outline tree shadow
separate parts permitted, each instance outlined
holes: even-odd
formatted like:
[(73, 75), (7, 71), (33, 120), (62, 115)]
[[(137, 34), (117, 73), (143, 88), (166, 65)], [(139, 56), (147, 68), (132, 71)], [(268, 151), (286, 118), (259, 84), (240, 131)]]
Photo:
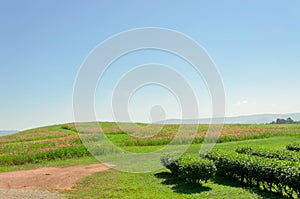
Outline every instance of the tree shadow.
[(287, 199), (290, 197), (284, 196), (280, 195), (282, 194), (267, 191), (259, 188), (258, 187), (248, 186), (237, 181), (232, 181), (232, 179), (225, 177), (215, 177), (213, 181), (213, 183), (225, 186), (235, 187), (239, 187), (244, 189), (250, 192), (258, 195), (262, 197), (262, 198), (271, 199)]
[(155, 177), (160, 178), (165, 180), (161, 183), (167, 185), (173, 185), (172, 188), (172, 190), (178, 193), (187, 194), (193, 194), (211, 190), (211, 188), (209, 187), (204, 186), (200, 184), (193, 184), (189, 183), (182, 179), (173, 175), (169, 172), (161, 172), (155, 174)]

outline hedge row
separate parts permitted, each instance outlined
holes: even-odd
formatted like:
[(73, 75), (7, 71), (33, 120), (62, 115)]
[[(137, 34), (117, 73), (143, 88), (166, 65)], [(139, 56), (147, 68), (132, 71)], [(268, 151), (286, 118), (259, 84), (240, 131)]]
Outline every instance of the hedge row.
[(300, 197), (300, 164), (297, 162), (273, 159), (266, 160), (265, 158), (236, 153), (234, 152), (226, 152), (214, 151), (205, 156), (214, 161), (218, 171), (218, 175), (224, 176), (228, 176), (234, 179), (247, 184), (257, 186), (266, 190), (275, 192), (292, 197)]
[(204, 181), (206, 183), (208, 179), (213, 178), (216, 172), (216, 168), (213, 162), (213, 161), (196, 156), (188, 155), (184, 155), (180, 157), (179, 156), (178, 154), (166, 154), (168, 155), (163, 155), (161, 158), (161, 163), (167, 168), (175, 175), (180, 177), (191, 183), (196, 184), (197, 184), (201, 181)]
[(287, 150), (294, 151), (295, 151), (299, 152), (300, 150), (300, 143), (292, 143), (294, 144), (290, 144), (286, 146)]
[(66, 147), (48, 151), (35, 153), (36, 154), (23, 154), (4, 156), (0, 156), (0, 166), (16, 165), (20, 165), (30, 163), (36, 163), (44, 161), (59, 159), (67, 159), (77, 157), (87, 156), (91, 154), (87, 151), (87, 150), (84, 145), (82, 145), (78, 146)]
[(285, 150), (274, 150), (270, 149), (258, 148), (254, 149), (250, 147), (240, 147), (236, 149), (237, 154), (238, 153), (251, 155), (268, 158), (281, 160), (285, 160), (296, 161), (296, 162), (300, 161), (300, 154), (293, 152)]

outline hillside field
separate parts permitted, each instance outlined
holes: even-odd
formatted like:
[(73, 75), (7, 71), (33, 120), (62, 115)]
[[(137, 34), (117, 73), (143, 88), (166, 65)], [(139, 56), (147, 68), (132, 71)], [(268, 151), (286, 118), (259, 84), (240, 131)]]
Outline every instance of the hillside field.
[[(83, 123), (76, 127), (71, 123), (28, 130), (16, 134), (0, 137), (0, 172), (47, 166), (61, 166), (83, 164), (96, 162), (82, 143), (81, 138), (91, 139), (100, 134), (104, 134), (112, 142), (125, 150), (140, 153), (154, 151), (175, 140), (171, 153), (193, 139), (193, 144), (189, 146), (186, 153), (198, 156), (199, 150), (209, 125), (199, 125), (194, 140), (189, 129), (196, 127), (192, 125), (184, 125), (186, 130), (177, 136), (179, 125), (170, 125), (122, 124), (121, 130), (116, 123)], [(284, 192), (280, 194), (273, 188), (264, 188), (264, 183), (256, 186), (232, 179), (228, 176), (221, 176), (217, 175), (206, 183), (190, 184), (183, 179), (172, 174), (167, 168), (148, 173), (127, 173), (112, 169), (81, 179), (76, 185), (74, 190), (62, 192), (69, 198), (183, 198), (279, 198), (298, 197), (295, 191), (289, 195)], [(232, 153), (253, 158), (260, 158), (266, 162), (278, 158), (273, 153), (280, 151), (281, 155), (277, 161), (298, 162), (299, 152), (295, 150), (287, 150), (287, 146), (300, 142), (300, 125), (247, 125), (225, 125), (222, 133), (213, 151), (219, 151), (223, 153)], [(109, 148), (104, 148), (99, 152), (99, 156), (115, 152)], [(251, 147), (251, 151), (241, 151), (245, 154), (235, 152), (239, 149), (246, 149)], [(157, 162), (147, 162), (147, 164), (157, 164)], [(300, 167), (294, 166), (297, 171)], [(101, 130), (96, 126), (101, 125)], [(80, 135), (76, 132), (78, 128)]]

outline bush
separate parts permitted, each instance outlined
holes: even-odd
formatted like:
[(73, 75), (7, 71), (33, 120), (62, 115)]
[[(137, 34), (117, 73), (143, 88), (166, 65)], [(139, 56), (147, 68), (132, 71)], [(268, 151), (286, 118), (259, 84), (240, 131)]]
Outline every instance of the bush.
[(290, 197), (300, 196), (300, 166), (299, 162), (295, 162), (283, 160), (279, 160), (273, 159), (266, 160), (265, 158), (241, 154), (233, 152), (225, 152), (216, 151), (218, 152), (213, 152), (207, 155), (208, 158), (214, 161), (218, 171), (218, 175), (223, 176), (228, 176), (235, 180), (245, 183), (249, 185), (254, 185), (262, 188), (266, 190), (271, 191), (277, 192), (283, 195), (287, 195)]
[(268, 158), (281, 160), (285, 160), (296, 161), (296, 162), (300, 161), (300, 154), (294, 152), (283, 150), (278, 150), (266, 149), (260, 148), (254, 149), (250, 147), (240, 147), (236, 149), (237, 154), (238, 153), (245, 154), (262, 157)]
[(207, 180), (213, 178), (215, 174), (217, 169), (213, 162), (213, 161), (195, 156), (184, 156), (179, 159), (178, 163), (179, 167), (179, 175), (187, 181), (194, 184), (197, 184), (201, 181), (207, 182)]
[(286, 146), (287, 150), (299, 152), (300, 150), (300, 143), (292, 143), (294, 144), (290, 144)]
[(60, 148), (53, 150), (41, 152), (39, 152), (32, 154), (22, 154), (6, 156), (0, 156), (0, 164), (1, 166), (14, 165), (20, 165), (30, 163), (36, 163), (44, 161), (60, 159), (65, 159), (79, 157), (86, 156), (90, 155), (90, 154), (85, 147), (85, 146), (81, 145), (80, 146), (76, 146)]
[(201, 181), (207, 182), (207, 180), (213, 178), (216, 172), (216, 168), (213, 162), (213, 161), (195, 156), (188, 155), (184, 155), (180, 157), (179, 156), (178, 154), (166, 154), (161, 157), (161, 163), (167, 168), (175, 175), (180, 177), (191, 183), (196, 184), (197, 184)]
[(171, 154), (166, 154), (162, 155), (160, 159), (163, 166), (170, 170), (174, 175), (179, 175), (179, 166), (178, 161), (180, 157), (180, 154), (174, 153), (169, 153)]

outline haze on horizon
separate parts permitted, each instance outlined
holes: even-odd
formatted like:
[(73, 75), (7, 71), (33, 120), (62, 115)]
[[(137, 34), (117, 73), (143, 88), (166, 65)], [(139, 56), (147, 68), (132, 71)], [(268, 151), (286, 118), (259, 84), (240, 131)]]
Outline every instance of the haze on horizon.
[[(204, 47), (216, 65), (222, 78), (226, 96), (226, 116), (233, 116), (272, 113), (280, 114), (300, 112), (299, 100), (300, 70), (300, 25), (300, 1), (253, 1), (249, 2), (239, 1), (192, 1), (186, 2), (162, 1), (132, 1), (128, 2), (108, 1), (89, 1), (89, 3), (66, 1), (61, 2), (48, 0), (39, 2), (33, 1), (1, 1), (0, 6), (0, 55), (0, 130), (17, 130), (46, 125), (73, 121), (72, 98), (74, 82), (81, 65), (91, 50), (110, 36), (130, 29), (146, 27), (161, 27), (175, 30), (187, 35)], [(95, 97), (95, 109), (98, 120), (109, 121), (114, 120), (111, 108), (111, 97), (115, 86), (124, 73), (141, 64), (150, 63), (158, 63), (168, 65), (181, 74), (192, 87), (197, 98), (199, 113), (199, 118), (211, 117), (211, 99), (201, 75), (196, 73), (190, 65), (180, 58), (169, 53), (152, 50), (143, 50), (126, 55), (114, 62), (106, 72), (97, 89)], [(157, 85), (150, 85), (137, 90), (128, 103), (129, 111), (132, 121), (148, 122), (161, 119), (162, 115), (168, 118), (181, 118), (180, 104), (171, 92)]]

